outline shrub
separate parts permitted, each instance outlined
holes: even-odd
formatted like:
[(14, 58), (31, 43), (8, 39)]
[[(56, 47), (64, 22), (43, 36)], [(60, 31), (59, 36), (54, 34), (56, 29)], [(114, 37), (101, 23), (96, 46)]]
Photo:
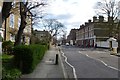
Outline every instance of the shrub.
[(48, 46), (47, 47), (48, 50), (49, 48), (49, 43), (50, 45), (49, 41), (43, 41), (45, 40), (41, 41), (39, 39), (35, 41), (35, 44), (44, 45)]
[(2, 48), (4, 53), (11, 54), (12, 52), (13, 46), (14, 46), (13, 42), (9, 41), (4, 41), (2, 44)]
[(36, 66), (40, 61), (43, 57), (46, 50), (47, 50), (47, 46), (45, 45), (30, 45), (28, 46), (22, 45), (20, 46), (16, 46), (14, 49), (15, 61), (16, 67), (20, 69), (22, 72), (23, 73), (29, 73), (33, 71)]
[(13, 55), (9, 55), (3, 54), (2, 57), (2, 66), (6, 68), (12, 68), (13, 66), (13, 60), (14, 56)]
[(3, 63), (2, 68), (2, 80), (15, 80), (15, 79), (20, 77), (21, 75), (21, 71), (20, 71), (17, 69), (15, 67), (13, 63), (14, 57), (13, 55), (9, 55), (3, 54), (2, 57), (2, 65)]
[[(14, 48), (14, 52), (15, 58), (14, 57), (15, 61), (14, 59), (15, 63), (15, 66), (18, 68), (24, 73), (24, 70), (26, 73), (25, 69), (26, 71), (25, 67), (26, 68), (30, 69), (28, 67), (32, 66), (31, 65), (32, 57), (31, 59), (32, 53), (32, 52), (29, 48), (28, 46), (22, 45), (21, 46), (17, 46)], [(23, 66), (24, 64), (24, 67)], [(27, 65), (27, 66), (26, 67), (26, 65)]]
[(14, 69), (10, 68), (12, 69), (7, 69), (3, 67), (2, 70), (2, 80), (15, 80), (19, 78), (20, 78), (21, 74), (21, 71), (17, 69), (13, 68)]

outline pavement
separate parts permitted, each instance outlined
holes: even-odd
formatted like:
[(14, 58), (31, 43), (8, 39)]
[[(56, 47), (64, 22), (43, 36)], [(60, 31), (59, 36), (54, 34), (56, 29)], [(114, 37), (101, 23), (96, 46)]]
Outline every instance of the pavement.
[(50, 78), (48, 79), (52, 78), (50, 79), (57, 78), (61, 79), (62, 78), (63, 79), (64, 78), (64, 74), (62, 69), (61, 62), (59, 56), (58, 57), (58, 65), (55, 65), (56, 55), (57, 54), (59, 54), (58, 48), (53, 46), (51, 46), (50, 50), (47, 51), (42, 60), (37, 66), (36, 68), (32, 73), (23, 75), (21, 76), (21, 80), (27, 80), (25, 79), (30, 80), (32, 80), (44, 78)]

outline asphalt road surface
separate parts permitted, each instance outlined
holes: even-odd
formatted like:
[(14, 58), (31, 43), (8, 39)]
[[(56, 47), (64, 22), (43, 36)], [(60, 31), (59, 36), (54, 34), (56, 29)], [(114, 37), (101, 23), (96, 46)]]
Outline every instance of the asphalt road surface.
[[(82, 53), (83, 50), (85, 53), (89, 53), (91, 50), (91, 54), (93, 51), (97, 51), (94, 49), (86, 49), (80, 48), (69, 46), (62, 46), (61, 49), (62, 54), (64, 54), (63, 58), (64, 56), (68, 59), (67, 60), (68, 63), (65, 62), (64, 65), (68, 65), (66, 67), (69, 77), (71, 76), (71, 78), (76, 78), (74, 77), (79, 78), (111, 78), (111, 79), (112, 80), (112, 78), (117, 78), (119, 77), (119, 70), (117, 69), (111, 68), (105, 65), (104, 63), (93, 58), (91, 58)], [(112, 61), (110, 61), (111, 63), (112, 65)], [(100, 54), (103, 52), (101, 51), (102, 52), (98, 54)], [(116, 64), (114, 63), (113, 63), (114, 65)], [(117, 63), (116, 66), (118, 66)], [(73, 76), (70, 75), (73, 74)], [(114, 58), (116, 58), (115, 56)], [(65, 58), (64, 59), (65, 61)]]

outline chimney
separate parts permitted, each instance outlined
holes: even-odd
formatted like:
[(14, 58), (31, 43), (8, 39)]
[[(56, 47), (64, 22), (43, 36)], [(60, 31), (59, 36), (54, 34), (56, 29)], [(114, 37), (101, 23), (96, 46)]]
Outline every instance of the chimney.
[(98, 19), (97, 18), (95, 15), (93, 18), (93, 22), (94, 22)]
[(91, 20), (89, 18), (88, 22), (91, 23)]
[(89, 25), (88, 24), (88, 22), (85, 22), (85, 26)]
[(108, 17), (108, 22), (112, 22), (113, 21), (113, 17)]
[(84, 24), (83, 25), (82, 23), (81, 28), (84, 28)]
[(83, 25), (80, 25), (80, 29), (82, 26)]
[(99, 22), (103, 22), (104, 21), (104, 17), (103, 16), (99, 16)]

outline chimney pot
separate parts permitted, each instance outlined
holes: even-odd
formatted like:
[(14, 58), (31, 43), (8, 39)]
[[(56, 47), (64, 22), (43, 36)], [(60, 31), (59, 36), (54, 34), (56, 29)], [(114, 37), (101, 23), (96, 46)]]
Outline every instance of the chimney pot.
[(89, 23), (91, 23), (91, 20), (88, 20)]
[(93, 16), (93, 21), (94, 23), (97, 19), (97, 17), (95, 16)]
[(103, 22), (104, 21), (104, 17), (103, 16), (99, 16), (99, 22)]

